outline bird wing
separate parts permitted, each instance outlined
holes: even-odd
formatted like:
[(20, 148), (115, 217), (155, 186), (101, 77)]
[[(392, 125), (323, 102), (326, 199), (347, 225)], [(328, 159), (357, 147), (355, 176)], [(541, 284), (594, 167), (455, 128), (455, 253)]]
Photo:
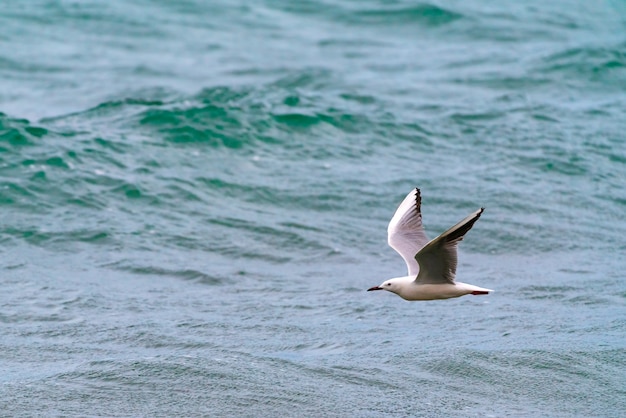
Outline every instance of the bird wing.
[(388, 242), (391, 247), (402, 256), (407, 266), (409, 276), (416, 276), (419, 271), (419, 267), (418, 262), (415, 257), (422, 247), (429, 242), (422, 225), (421, 206), (421, 194), (419, 189), (415, 188), (404, 199), (397, 209), (388, 226)]
[(481, 208), (464, 219), (428, 243), (415, 255), (415, 259), (419, 265), (419, 273), (415, 281), (421, 284), (433, 284), (454, 283), (457, 265), (457, 248), (458, 244), (479, 218), (485, 208)]

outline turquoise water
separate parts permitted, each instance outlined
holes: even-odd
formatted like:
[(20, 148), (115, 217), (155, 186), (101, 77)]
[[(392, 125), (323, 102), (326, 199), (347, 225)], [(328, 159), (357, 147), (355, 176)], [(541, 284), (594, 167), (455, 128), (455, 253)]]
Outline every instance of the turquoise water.
[[(619, 417), (626, 408), (626, 190), (626, 5), (619, 1), (440, 1), (317, 1), (35, 1), (3, 1), (0, 12), (0, 409), (5, 416), (580, 416)], [(401, 258), (386, 245), (386, 226), (398, 203), (413, 186), (422, 188), (425, 227), (431, 238), (481, 206), (487, 209), (460, 247), (458, 280), (497, 290), (489, 296), (411, 303), (384, 292), (366, 293), (367, 288), (406, 272)]]

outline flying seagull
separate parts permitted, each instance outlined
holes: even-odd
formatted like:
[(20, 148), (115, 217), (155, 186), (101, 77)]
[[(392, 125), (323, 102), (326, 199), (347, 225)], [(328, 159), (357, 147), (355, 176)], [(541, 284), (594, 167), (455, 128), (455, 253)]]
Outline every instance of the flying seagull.
[(434, 239), (429, 241), (425, 233), (422, 223), (420, 189), (415, 188), (406, 197), (396, 211), (388, 226), (388, 244), (403, 257), (408, 269), (408, 275), (387, 280), (380, 285), (369, 288), (368, 291), (379, 290), (386, 290), (396, 294), (406, 300), (429, 300), (454, 298), (470, 294), (475, 295), (489, 294), (493, 290), (455, 281), (455, 277), (457, 265), (457, 245), (480, 217), (485, 208), (479, 209)]

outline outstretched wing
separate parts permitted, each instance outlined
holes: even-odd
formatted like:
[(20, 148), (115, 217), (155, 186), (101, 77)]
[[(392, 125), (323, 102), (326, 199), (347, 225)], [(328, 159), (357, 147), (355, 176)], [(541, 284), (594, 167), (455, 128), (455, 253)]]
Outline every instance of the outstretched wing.
[(421, 194), (419, 189), (415, 187), (405, 198), (397, 209), (388, 226), (388, 242), (391, 247), (401, 255), (407, 266), (409, 276), (417, 275), (420, 269), (418, 263), (415, 257), (418, 252), (429, 241), (422, 226), (421, 205)]
[(479, 218), (485, 208), (481, 208), (464, 219), (427, 244), (415, 255), (415, 259), (419, 265), (419, 273), (415, 281), (421, 284), (431, 284), (454, 283), (457, 265), (457, 248), (458, 244)]

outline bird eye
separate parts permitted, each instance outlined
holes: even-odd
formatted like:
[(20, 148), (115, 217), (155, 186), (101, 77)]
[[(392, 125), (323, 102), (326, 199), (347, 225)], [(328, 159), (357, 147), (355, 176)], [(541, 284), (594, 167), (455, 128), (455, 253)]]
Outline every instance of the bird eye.
[(390, 286), (390, 283), (387, 283), (386, 286)]

